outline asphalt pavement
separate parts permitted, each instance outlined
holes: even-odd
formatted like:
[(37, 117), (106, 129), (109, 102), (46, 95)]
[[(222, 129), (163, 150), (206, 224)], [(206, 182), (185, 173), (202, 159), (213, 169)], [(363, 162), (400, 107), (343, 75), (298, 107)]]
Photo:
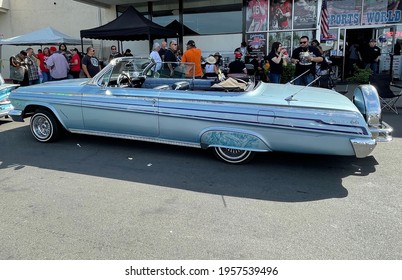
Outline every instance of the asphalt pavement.
[(20, 123), (0, 119), (0, 260), (94, 259), (140, 260), (223, 259), (320, 260), (324, 259), (355, 260), (402, 260), (402, 194), (400, 168), (402, 144), (402, 116), (389, 112), (383, 112), (383, 119), (394, 127), (394, 140), (389, 143), (379, 143), (371, 155), (366, 158), (343, 157), (276, 153), (261, 154), (248, 164), (237, 166), (222, 163), (203, 150), (124, 140), (69, 134), (55, 143), (44, 144), (33, 140), (28, 122)]

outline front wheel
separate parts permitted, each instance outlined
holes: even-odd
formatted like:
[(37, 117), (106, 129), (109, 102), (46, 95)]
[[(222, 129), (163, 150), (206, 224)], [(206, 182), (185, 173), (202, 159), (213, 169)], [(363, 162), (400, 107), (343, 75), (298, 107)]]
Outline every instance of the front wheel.
[(238, 164), (245, 163), (251, 160), (255, 155), (255, 153), (251, 151), (236, 149), (230, 148), (214, 147), (214, 153), (217, 157), (218, 158), (228, 163), (234, 164)]
[(59, 126), (57, 120), (51, 112), (44, 110), (39, 110), (34, 113), (35, 114), (31, 117), (30, 124), (31, 131), (36, 140), (40, 142), (52, 142), (56, 140), (59, 135)]

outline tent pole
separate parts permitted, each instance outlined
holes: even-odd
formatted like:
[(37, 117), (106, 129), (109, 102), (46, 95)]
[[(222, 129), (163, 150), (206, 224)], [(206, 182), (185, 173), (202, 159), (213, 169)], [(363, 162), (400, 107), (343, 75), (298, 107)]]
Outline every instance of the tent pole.
[(149, 52), (148, 52), (149, 54), (152, 50), (152, 44), (153, 46), (151, 39), (151, 35), (152, 34), (148, 33), (149, 47)]

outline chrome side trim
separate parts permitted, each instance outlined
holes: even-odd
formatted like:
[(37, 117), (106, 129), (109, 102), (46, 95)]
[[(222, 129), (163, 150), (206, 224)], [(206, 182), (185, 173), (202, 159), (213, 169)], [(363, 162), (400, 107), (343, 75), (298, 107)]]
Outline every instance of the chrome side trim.
[(155, 137), (147, 137), (135, 135), (122, 134), (118, 133), (106, 132), (94, 131), (75, 129), (70, 129), (69, 131), (73, 133), (90, 135), (108, 137), (124, 139), (132, 140), (136, 140), (140, 141), (157, 143), (173, 145), (178, 146), (182, 146), (196, 148), (201, 148), (201, 145), (196, 143), (180, 141), (175, 140), (163, 139)]
[(376, 145), (376, 141), (373, 139), (364, 139), (358, 138), (360, 139), (351, 139), (350, 141), (353, 147), (355, 154), (356, 157), (359, 158), (363, 158), (369, 155), (374, 149)]
[(390, 125), (383, 121), (382, 120), (382, 125), (379, 127), (371, 127), (369, 128), (375, 141), (380, 142), (388, 142), (392, 140), (393, 139), (392, 135), (393, 129)]

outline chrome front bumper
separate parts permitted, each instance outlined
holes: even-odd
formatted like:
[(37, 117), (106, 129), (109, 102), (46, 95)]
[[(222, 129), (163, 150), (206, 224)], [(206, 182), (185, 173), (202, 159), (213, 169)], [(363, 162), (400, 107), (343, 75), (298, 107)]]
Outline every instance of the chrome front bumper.
[(12, 110), (7, 114), (13, 119), (13, 121), (21, 122), (25, 121), (23, 119), (23, 112), (20, 110), (14, 110), (16, 109)]
[(373, 151), (375, 147), (377, 142), (388, 142), (392, 140), (392, 136), (393, 128), (383, 121), (381, 127), (369, 127), (372, 134), (372, 139), (365, 139), (359, 138), (350, 140), (357, 158), (362, 158), (367, 156)]

